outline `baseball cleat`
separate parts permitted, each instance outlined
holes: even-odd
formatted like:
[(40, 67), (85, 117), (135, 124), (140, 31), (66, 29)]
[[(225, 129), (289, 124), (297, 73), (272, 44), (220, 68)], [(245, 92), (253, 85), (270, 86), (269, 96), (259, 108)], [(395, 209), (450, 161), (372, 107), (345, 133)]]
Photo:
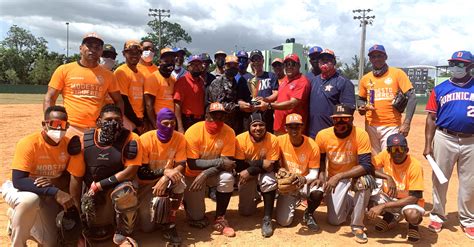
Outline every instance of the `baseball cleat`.
[(362, 230), (364, 229), (357, 228), (353, 228), (352, 231), (352, 235), (353, 233), (356, 242), (359, 243), (364, 244), (368, 242), (368, 239), (366, 233)]
[(442, 223), (437, 222), (435, 221), (431, 221), (428, 227), (431, 231), (437, 233), (441, 232), (442, 227)]
[(221, 216), (217, 217), (214, 223), (214, 230), (215, 230), (214, 234), (221, 234), (227, 237), (235, 237), (235, 232), (233, 228), (229, 226), (229, 224), (225, 218), (223, 217), (225, 216)]
[(315, 231), (319, 231), (320, 229), (319, 225), (316, 222), (313, 216), (305, 210), (305, 212), (303, 216), (303, 224), (305, 224), (310, 230)]
[(465, 234), (469, 239), (474, 240), (474, 227), (467, 227), (461, 226), (461, 227)]
[(272, 220), (270, 217), (266, 216), (263, 219), (261, 230), (262, 236), (265, 237), (271, 237), (273, 235), (273, 231)]
[(167, 242), (166, 246), (180, 246), (182, 242), (182, 239), (178, 234), (177, 230), (175, 226), (172, 226), (167, 229), (164, 230), (163, 235), (164, 239), (168, 241)]

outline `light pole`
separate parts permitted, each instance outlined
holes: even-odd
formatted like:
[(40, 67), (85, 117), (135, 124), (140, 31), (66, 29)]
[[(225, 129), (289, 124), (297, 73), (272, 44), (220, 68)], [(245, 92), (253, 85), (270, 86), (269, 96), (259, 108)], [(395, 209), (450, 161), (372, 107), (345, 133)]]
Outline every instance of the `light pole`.
[(361, 40), (360, 56), (359, 67), (359, 78), (358, 76), (359, 82), (362, 77), (364, 72), (365, 59), (364, 53), (365, 49), (366, 29), (366, 25), (369, 24), (371, 25), (375, 16), (366, 16), (366, 14), (374, 10), (368, 9), (357, 9), (352, 11), (354, 12), (352, 13), (362, 13), (362, 16), (355, 16), (352, 18), (359, 20), (360, 20), (360, 26), (362, 27)]
[[(160, 9), (153, 9), (151, 8), (150, 7), (148, 16), (154, 17), (155, 21), (157, 21), (157, 18), (155, 17), (158, 17), (158, 47), (160, 51), (161, 49), (161, 32), (162, 34), (161, 24), (162, 18), (166, 18), (164, 17), (170, 18), (170, 10)], [(169, 14), (164, 14), (167, 13)]]
[(66, 57), (68, 60), (69, 56), (69, 22), (66, 22), (67, 30), (67, 37), (66, 52)]

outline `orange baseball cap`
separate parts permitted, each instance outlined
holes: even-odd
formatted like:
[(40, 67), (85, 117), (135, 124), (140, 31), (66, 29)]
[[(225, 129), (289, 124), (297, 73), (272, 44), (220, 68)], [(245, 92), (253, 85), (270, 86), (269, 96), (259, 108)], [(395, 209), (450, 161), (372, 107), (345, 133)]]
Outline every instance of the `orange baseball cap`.
[(218, 102), (214, 102), (209, 105), (209, 112), (214, 112), (219, 111), (226, 112), (225, 108), (224, 108), (223, 104), (222, 104)]
[(129, 40), (124, 43), (124, 46), (123, 50), (125, 51), (130, 50), (135, 48), (139, 50), (142, 50), (142, 46), (141, 46), (139, 41), (137, 40)]
[(227, 64), (228, 63), (238, 63), (238, 59), (237, 56), (231, 55), (227, 55), (225, 59), (225, 63)]
[(280, 58), (275, 58), (271, 63), (272, 66), (274, 63), (279, 63), (283, 64), (283, 60)]
[(336, 57), (334, 51), (333, 51), (329, 49), (324, 49), (319, 55), (319, 57), (323, 57), (325, 55), (331, 56), (335, 59)]
[(174, 56), (175, 52), (173, 49), (166, 47), (164, 48), (162, 48), (160, 52), (160, 57), (161, 57), (167, 54), (173, 54)]
[(84, 44), (87, 39), (95, 39), (99, 40), (102, 44), (103, 46), (104, 42), (103, 40), (97, 33), (93, 32), (88, 32), (90, 33), (86, 33), (83, 37), (82, 44)]
[(286, 123), (284, 124), (303, 124), (302, 117), (302, 116), (296, 113), (293, 113), (286, 116)]

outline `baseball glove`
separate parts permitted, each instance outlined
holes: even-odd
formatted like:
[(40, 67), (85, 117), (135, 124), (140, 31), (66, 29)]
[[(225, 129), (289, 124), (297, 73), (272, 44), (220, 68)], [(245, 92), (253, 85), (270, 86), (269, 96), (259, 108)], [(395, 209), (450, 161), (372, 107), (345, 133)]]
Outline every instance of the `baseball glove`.
[(403, 113), (407, 105), (408, 101), (408, 96), (404, 94), (401, 90), (399, 90), (396, 95), (392, 102), (392, 105), (398, 112)]
[(169, 197), (155, 197), (152, 199), (150, 211), (151, 217), (151, 222), (154, 222), (158, 224), (164, 224), (169, 223), (169, 218), (171, 207), (171, 201)]
[(82, 196), (81, 201), (81, 209), (83, 220), (86, 224), (87, 225), (95, 219), (96, 213), (96, 206), (94, 198), (94, 196), (88, 193), (87, 193)]
[(298, 190), (300, 186), (294, 181), (298, 180), (298, 176), (284, 169), (280, 168), (276, 174), (277, 181), (278, 185), (278, 189), (279, 193), (283, 195), (287, 195), (292, 193)]
[(372, 191), (373, 190), (376, 188), (377, 188), (376, 180), (375, 179), (372, 175), (367, 174), (354, 179), (352, 179), (352, 189), (353, 191), (368, 190)]

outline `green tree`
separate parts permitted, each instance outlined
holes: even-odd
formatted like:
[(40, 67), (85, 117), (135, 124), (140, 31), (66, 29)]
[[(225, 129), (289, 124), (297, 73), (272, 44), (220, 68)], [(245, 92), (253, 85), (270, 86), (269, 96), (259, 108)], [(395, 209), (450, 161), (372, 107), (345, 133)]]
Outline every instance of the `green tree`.
[(142, 40), (147, 39), (152, 40), (157, 47), (158, 52), (164, 47), (174, 47), (178, 42), (183, 41), (187, 43), (193, 42), (191, 36), (182, 28), (180, 24), (166, 21), (161, 21), (161, 47), (158, 47), (159, 41), (159, 25), (158, 20), (149, 21), (147, 25), (153, 30), (146, 35)]
[(40, 85), (47, 85), (49, 81), (52, 74), (57, 67), (62, 64), (66, 57), (62, 54), (59, 54), (55, 52), (51, 52), (48, 54), (40, 57), (36, 59), (32, 70), (29, 75), (29, 80), (28, 80), (31, 84)]
[[(355, 54), (353, 58), (352, 56), (352, 63), (350, 64), (344, 63), (342, 66), (338, 67), (340, 69), (343, 76), (351, 80), (358, 79), (359, 69), (359, 57)], [(371, 66), (368, 60), (368, 58), (365, 59), (364, 70), (364, 75), (372, 70)]]

